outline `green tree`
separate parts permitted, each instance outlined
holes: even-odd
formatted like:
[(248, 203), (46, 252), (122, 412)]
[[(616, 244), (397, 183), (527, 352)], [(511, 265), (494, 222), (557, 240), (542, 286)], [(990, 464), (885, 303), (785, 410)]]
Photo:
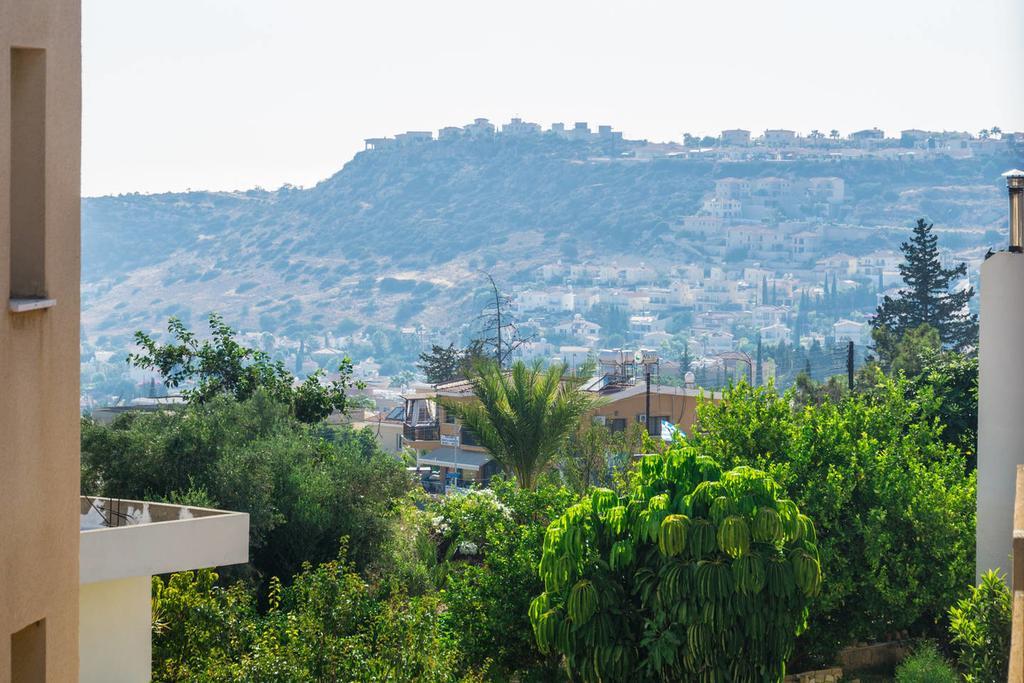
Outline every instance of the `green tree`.
[(556, 364), (545, 370), (538, 364), (529, 366), (519, 360), (506, 372), (494, 363), (479, 363), (469, 378), (475, 401), (442, 401), (442, 405), (459, 419), (463, 425), (477, 435), (479, 441), (507, 471), (512, 472), (522, 488), (534, 489), (539, 477), (552, 463), (571, 433), (576, 430), (580, 421), (597, 402), (592, 395), (581, 390), (579, 378), (568, 376), (564, 365)]
[(468, 376), (474, 364), (484, 359), (485, 355), (484, 342), (475, 339), (466, 348), (458, 348), (452, 342), (446, 347), (434, 344), (429, 352), (422, 352), (419, 356), (419, 362), (417, 366), (426, 376), (427, 381), (432, 384), (437, 384), (451, 381)]
[(361, 568), (371, 564), (387, 542), (396, 510), (395, 500), (403, 498), (412, 485), (400, 463), (379, 449), (372, 431), (343, 429), (326, 434), (296, 421), (289, 408), (260, 390), (243, 403), (225, 395), (174, 411), (127, 413), (108, 427), (83, 419), (81, 443), (82, 493), (134, 499), (196, 500), (200, 493), (214, 506), (246, 512), (250, 515), (250, 556), (252, 566), (264, 575), (292, 576), (305, 561), (320, 562), (336, 556), (340, 536), (350, 537), (349, 556)]
[(801, 661), (808, 665), (830, 662), (837, 650), (852, 643), (880, 639), (888, 632), (908, 630), (917, 635), (940, 636), (947, 611), (974, 572), (976, 478), (965, 466), (960, 449), (946, 442), (931, 390), (916, 393), (908, 381), (876, 376), (874, 388), (836, 400), (796, 407), (792, 392), (780, 396), (768, 388), (753, 388), (741, 383), (728, 391), (720, 403), (704, 402), (699, 407), (692, 443), (700, 453), (716, 459), (724, 468), (746, 465), (767, 471), (818, 525), (822, 568), (828, 579), (812, 613), (810, 627), (800, 640)]
[(417, 367), (425, 374), (427, 382), (435, 384), (451, 381), (458, 378), (463, 368), (463, 351), (451, 343), (446, 347), (434, 344), (430, 351), (420, 353)]
[(228, 589), (218, 586), (218, 575), (209, 570), (173, 574), (166, 583), (156, 576), (153, 580), (153, 680), (160, 682), (194, 680), (212, 683), (259, 682), (304, 683), (308, 681), (380, 681), (446, 683), (462, 680), (482, 680), (467, 666), (440, 622), (443, 607), (438, 596), (407, 597), (401, 594), (383, 598), (343, 559), (307, 567), (287, 586), (273, 579), (266, 594), (267, 611), (260, 613), (256, 608), (256, 596), (237, 583)]
[(614, 478), (615, 471), (624, 467), (633, 453), (639, 452), (645, 432), (644, 424), (634, 422), (623, 432), (613, 432), (604, 425), (594, 423), (582, 424), (578, 430), (569, 437), (559, 459), (559, 468), (564, 479), (573, 490), (583, 493), (593, 486), (612, 486)]
[(994, 571), (984, 573), (980, 584), (971, 588), (970, 594), (950, 609), (950, 631), (952, 644), (958, 653), (958, 660), (967, 683), (977, 683), (1006, 680), (1008, 671), (1012, 614), (1012, 595), (1003, 577)]
[(621, 497), (609, 489), (598, 489), (547, 527), (539, 570), (545, 589), (531, 604), (529, 614), (541, 651), (563, 654), (574, 681), (747, 680), (782, 681), (797, 635), (805, 628), (810, 600), (819, 593), (822, 578), (813, 524), (766, 474), (746, 467), (723, 473), (714, 460), (678, 443), (666, 453), (645, 457), (634, 474), (631, 490)]
[(559, 661), (540, 652), (535, 643), (528, 615), (530, 599), (544, 588), (535, 568), (541, 558), (544, 533), (548, 524), (579, 498), (566, 488), (543, 480), (534, 491), (520, 489), (512, 480), (500, 479), (493, 482), (493, 489), (455, 497), (445, 497), (431, 509), (442, 548), (463, 548), (448, 565), (447, 580), (444, 586), (446, 609), (442, 620), (470, 661), (492, 660), (491, 674), (495, 680), (550, 681), (559, 678)]
[(342, 361), (338, 370), (339, 378), (325, 385), (321, 381), (322, 371), (313, 372), (298, 388), (293, 388), (294, 378), (280, 361), (272, 361), (265, 352), (240, 345), (235, 339), (235, 331), (225, 323), (220, 315), (213, 313), (209, 316), (210, 338), (201, 340), (178, 318), (172, 317), (168, 323), (168, 331), (174, 341), (163, 345), (142, 331), (135, 332), (135, 341), (142, 351), (128, 355), (128, 363), (136, 367), (159, 372), (168, 388), (186, 387), (181, 392), (191, 404), (206, 403), (218, 395), (229, 395), (240, 401), (248, 400), (258, 390), (263, 390), (278, 401), (291, 406), (297, 418), (304, 422), (313, 423), (321, 421), (334, 410), (344, 413), (348, 406), (347, 392), (354, 387), (362, 388), (362, 383), (352, 381), (352, 363), (347, 357)]
[[(908, 377), (916, 377), (922, 373), (927, 360), (941, 351), (942, 344), (938, 331), (926, 323), (914, 328), (907, 329), (896, 346), (895, 355), (891, 360), (890, 367), (892, 372), (901, 372)], [(884, 367), (886, 359), (880, 358)]]
[(898, 266), (905, 285), (896, 298), (885, 296), (872, 321), (873, 333), (882, 330), (900, 340), (907, 330), (926, 324), (935, 329), (944, 345), (956, 349), (964, 349), (975, 345), (977, 337), (977, 316), (966, 312), (967, 305), (975, 291), (970, 287), (959, 291), (949, 292), (953, 280), (966, 276), (966, 263), (961, 263), (953, 268), (942, 268), (937, 245), (938, 238), (932, 231), (933, 225), (919, 218), (910, 240), (900, 246), (906, 260)]

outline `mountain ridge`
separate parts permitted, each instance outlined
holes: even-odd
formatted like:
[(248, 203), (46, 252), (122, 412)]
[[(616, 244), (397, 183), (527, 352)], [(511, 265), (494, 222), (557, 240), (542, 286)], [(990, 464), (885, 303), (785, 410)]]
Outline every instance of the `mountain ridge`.
[[(190, 319), (216, 309), (241, 328), (305, 333), (342, 327), (420, 323), (448, 326), (470, 314), (477, 269), (490, 269), (505, 283), (520, 282), (542, 264), (558, 257), (570, 261), (695, 259), (700, 252), (700, 244), (678, 234), (681, 217), (696, 212), (717, 178), (841, 176), (849, 197), (836, 221), (878, 227), (906, 225), (921, 214), (946, 227), (973, 227), (983, 232), (999, 226), (1004, 211), (997, 176), (1014, 157), (900, 161), (878, 160), (723, 161), (673, 158), (639, 160), (621, 157), (633, 142), (586, 143), (542, 138), (487, 139), (442, 141), (360, 152), (333, 175), (310, 188), (124, 195), (83, 199), (83, 322), (86, 336), (122, 336), (134, 329), (160, 329), (171, 313)], [(401, 282), (381, 288), (380, 279)], [(666, 245), (680, 251), (664, 254)]]

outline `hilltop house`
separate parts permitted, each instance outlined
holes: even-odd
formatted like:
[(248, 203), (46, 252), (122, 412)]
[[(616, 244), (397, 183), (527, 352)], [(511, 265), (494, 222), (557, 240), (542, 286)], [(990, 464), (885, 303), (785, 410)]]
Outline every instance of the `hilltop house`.
[(722, 130), (719, 138), (722, 145), (733, 146), (749, 146), (751, 139), (749, 130), (737, 129)]
[(766, 129), (763, 135), (763, 142), (767, 145), (774, 146), (792, 145), (796, 140), (796, 135), (795, 131), (783, 129)]

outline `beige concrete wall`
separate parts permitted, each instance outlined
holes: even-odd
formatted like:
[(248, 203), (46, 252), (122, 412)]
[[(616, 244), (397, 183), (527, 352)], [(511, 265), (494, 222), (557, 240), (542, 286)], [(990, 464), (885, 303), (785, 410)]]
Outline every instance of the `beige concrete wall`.
[[(45, 630), (45, 680), (65, 682), (77, 679), (78, 651), (78, 525), (79, 451), (78, 410), (80, 122), (81, 118), (80, 11), (79, 0), (0, 0), (0, 499), (4, 508), (0, 518), (0, 683), (11, 680), (12, 634), (41, 619)], [(19, 173), (28, 168), (28, 186), (41, 187), (30, 178), (42, 168), (42, 207), (20, 206), (15, 213), (39, 221), (27, 240), (43, 246), (43, 286), (35, 292), (57, 299), (56, 307), (25, 313), (11, 313), (9, 307), (11, 281), (12, 107), (12, 48), (45, 49), (44, 145), (18, 148)], [(17, 200), (23, 200), (35, 190), (26, 190)], [(41, 159), (31, 155), (42, 148)]]
[[(698, 397), (672, 394), (651, 393), (650, 412), (652, 417), (668, 416), (671, 422), (681, 428), (689, 436), (695, 421)], [(646, 398), (644, 393), (617, 400), (614, 393), (606, 397), (609, 402), (594, 411), (593, 416), (602, 416), (608, 419), (623, 418), (627, 419), (627, 425), (635, 423), (638, 415), (645, 414), (646, 408)], [(656, 428), (652, 422), (652, 429)]]
[(81, 683), (144, 683), (150, 679), (152, 645), (151, 608), (151, 576), (141, 576), (83, 585), (80, 594), (80, 629), (79, 633), (80, 679)]
[(79, 562), (80, 581), (83, 585), (138, 576), (149, 576), (199, 568), (224, 566), (248, 562), (249, 518), (247, 513), (219, 512), (211, 514), (191, 518), (81, 531)]
[(1024, 306), (1021, 302), (1021, 294), (1024, 290), (1024, 254), (1001, 252), (986, 260), (981, 268), (979, 368), (979, 394), (976, 579), (989, 569), (997, 569), (1009, 576), (1012, 568), (1010, 559), (1013, 528), (1016, 466), (1024, 463), (1024, 366), (1021, 362), (1021, 354), (1024, 350)]

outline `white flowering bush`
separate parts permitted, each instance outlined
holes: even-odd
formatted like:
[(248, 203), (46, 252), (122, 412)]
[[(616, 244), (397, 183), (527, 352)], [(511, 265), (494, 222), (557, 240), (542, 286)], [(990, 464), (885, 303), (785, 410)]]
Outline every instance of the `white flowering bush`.
[[(486, 547), (488, 530), (508, 522), (511, 518), (511, 511), (507, 505), (500, 501), (492, 490), (485, 489), (471, 491), (464, 494), (456, 494), (445, 496), (432, 506), (431, 529), (440, 539), (445, 546), (454, 544), (460, 554), (467, 555), (476, 555)], [(471, 552), (464, 551), (463, 547), (473, 550)]]

